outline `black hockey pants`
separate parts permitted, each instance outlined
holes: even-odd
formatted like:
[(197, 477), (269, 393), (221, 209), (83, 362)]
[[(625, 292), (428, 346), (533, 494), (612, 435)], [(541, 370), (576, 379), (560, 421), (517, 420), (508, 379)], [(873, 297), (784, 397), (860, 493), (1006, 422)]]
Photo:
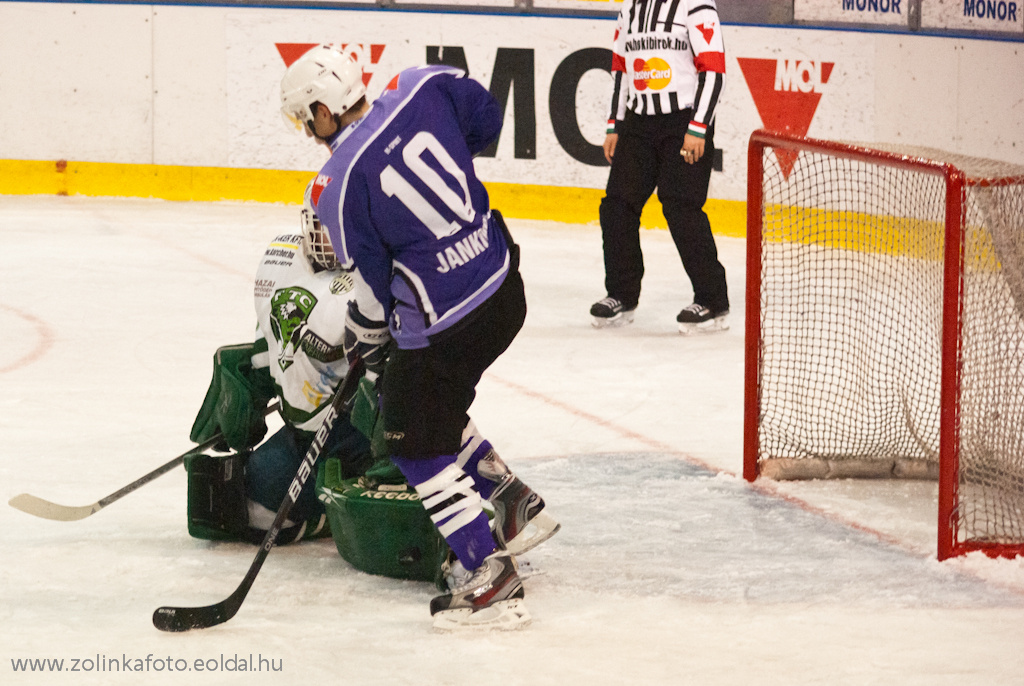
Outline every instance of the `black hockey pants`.
[(708, 218), (704, 211), (714, 156), (713, 127), (708, 130), (703, 158), (694, 165), (686, 164), (680, 154), (692, 110), (669, 114), (642, 116), (628, 113), (620, 129), (605, 195), (600, 206), (607, 294), (620, 300), (628, 308), (635, 306), (639, 298), (644, 267), (639, 235), (640, 218), (643, 207), (656, 188), (670, 232), (693, 288), (695, 301), (715, 311), (728, 309), (729, 305), (724, 267), (718, 261), (717, 249)]

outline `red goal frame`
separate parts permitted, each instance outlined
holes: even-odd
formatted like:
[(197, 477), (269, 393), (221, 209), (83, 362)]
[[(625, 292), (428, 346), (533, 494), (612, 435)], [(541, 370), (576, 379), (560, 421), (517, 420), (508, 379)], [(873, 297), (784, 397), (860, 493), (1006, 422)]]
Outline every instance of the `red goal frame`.
[(958, 539), (959, 465), (961, 371), (964, 244), (966, 221), (966, 188), (971, 185), (985, 186), (1023, 183), (1021, 178), (974, 179), (952, 163), (882, 151), (861, 146), (815, 139), (761, 129), (751, 135), (748, 148), (746, 289), (744, 383), (744, 479), (752, 482), (759, 477), (759, 429), (760, 403), (758, 383), (760, 378), (762, 322), (760, 283), (762, 272), (762, 234), (764, 214), (763, 174), (766, 148), (813, 152), (942, 177), (945, 185), (945, 219), (943, 260), (940, 407), (937, 553), (940, 560), (980, 550), (991, 556), (1012, 556), (1024, 553), (1024, 542), (1020, 545)]

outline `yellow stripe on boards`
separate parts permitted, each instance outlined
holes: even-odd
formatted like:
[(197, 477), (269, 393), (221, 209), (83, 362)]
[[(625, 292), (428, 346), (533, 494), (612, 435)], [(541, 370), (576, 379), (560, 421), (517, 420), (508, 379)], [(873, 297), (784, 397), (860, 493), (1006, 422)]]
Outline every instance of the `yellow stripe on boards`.
[(797, 243), (893, 256), (905, 256), (924, 260), (939, 261), (943, 260), (944, 224), (936, 221), (850, 211), (827, 210), (789, 205), (771, 204), (765, 206), (762, 235), (765, 242)]
[[(945, 221), (884, 214), (822, 209), (780, 204), (767, 204), (764, 209), (762, 236), (764, 243), (795, 243), (822, 248), (940, 263), (945, 259)], [(964, 243), (964, 267), (969, 270), (992, 273), (1001, 272), (1002, 266), (989, 228), (976, 224), (968, 224), (965, 228)]]
[[(301, 204), (305, 187), (316, 172), (275, 170), (59, 161), (0, 160), (0, 194), (38, 194), (157, 198), (176, 201), (218, 201), (225, 200)], [(595, 189), (502, 183), (485, 183), (493, 206), (510, 218), (545, 220), (568, 223), (598, 225), (600, 203), (604, 193), (603, 189)], [(709, 199), (705, 207), (715, 234), (737, 237), (745, 236), (745, 202)], [(653, 196), (640, 218), (643, 228), (666, 229), (667, 225), (657, 198)]]
[[(524, 184), (484, 183), (491, 198), (491, 205), (507, 216), (515, 218), (545, 220), (581, 224), (599, 225), (599, 206), (605, 190), (568, 187), (541, 186)], [(715, 234), (741, 238), (746, 236), (746, 203), (741, 201), (709, 199), (704, 208)], [(664, 217), (661, 204), (655, 195), (646, 205), (641, 216), (641, 227), (649, 229), (667, 229), (667, 223)]]
[(229, 168), (83, 162), (0, 160), (0, 194), (45, 194), (122, 197), (147, 197), (178, 201), (215, 201), (228, 200), (301, 204), (306, 184), (315, 176), (313, 172)]

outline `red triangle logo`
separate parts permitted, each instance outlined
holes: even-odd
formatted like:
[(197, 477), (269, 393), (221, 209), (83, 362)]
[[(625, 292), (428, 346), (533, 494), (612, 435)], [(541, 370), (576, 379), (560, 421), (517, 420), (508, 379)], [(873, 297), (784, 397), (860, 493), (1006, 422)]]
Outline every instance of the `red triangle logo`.
[(711, 23), (710, 25), (706, 24), (700, 24), (695, 27), (700, 31), (703, 36), (706, 43), (710, 45), (711, 41), (714, 36), (715, 32), (715, 24)]
[[(374, 65), (378, 64), (386, 46), (385, 44), (373, 44), (366, 46), (359, 44), (339, 44), (339, 48), (343, 52), (347, 50), (357, 58), (363, 68), (362, 77), (364, 85), (368, 86), (372, 76), (372, 72), (367, 72), (365, 68), (366, 64), (366, 58), (369, 57), (369, 64)], [(287, 68), (303, 55), (318, 44), (314, 43), (274, 43)], [(370, 48), (367, 55), (366, 47)]]
[[(835, 63), (805, 60), (737, 58), (740, 68), (747, 83), (764, 128), (774, 131), (806, 135), (822, 96), (822, 86), (828, 82)], [(798, 157), (798, 153), (775, 150), (784, 177), (788, 178)]]
[(284, 62), (286, 67), (291, 66), (295, 61), (309, 50), (317, 45), (316, 43), (276, 43), (275, 45), (280, 55)]

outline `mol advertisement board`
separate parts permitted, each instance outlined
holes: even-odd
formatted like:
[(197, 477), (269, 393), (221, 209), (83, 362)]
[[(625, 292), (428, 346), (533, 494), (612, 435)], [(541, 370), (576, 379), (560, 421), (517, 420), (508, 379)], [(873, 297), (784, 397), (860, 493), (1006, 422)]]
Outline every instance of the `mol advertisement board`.
[[(601, 149), (612, 89), (610, 44), (614, 28), (613, 20), (536, 17), (493, 17), (435, 13), (321, 12), (272, 13), (254, 10), (227, 12), (227, 88), (231, 110), (249, 114), (228, 117), (229, 167), (317, 170), (327, 158), (327, 150), (286, 127), (278, 113), (278, 86), (285, 67), (318, 42), (334, 43), (359, 58), (370, 99), (376, 97), (396, 72), (415, 64), (444, 63), (461, 67), (491, 90), (505, 109), (505, 125), (497, 145), (476, 160), (481, 174), (487, 181), (601, 189), (607, 181), (607, 166)], [(713, 175), (711, 197), (742, 199), (745, 194), (745, 148), (751, 130), (765, 126), (814, 135), (870, 139), (873, 134), (871, 39), (862, 35), (827, 32), (801, 32), (781, 46), (770, 28), (726, 27), (727, 79), (718, 110), (716, 142), (722, 153), (721, 173)], [(654, 77), (645, 86), (656, 89), (660, 82)]]
[(316, 43), (334, 43), (360, 59), (369, 99), (375, 98), (395, 74), (407, 67), (427, 63), (444, 63), (460, 67), (490, 89), (505, 110), (505, 124), (496, 148), (484, 153), (478, 163), (490, 180), (586, 187), (601, 187), (608, 176), (601, 151), (612, 85), (610, 43), (615, 24), (609, 20), (579, 20), (533, 17), (492, 17), (422, 12), (305, 11), (292, 13), (230, 12), (227, 18), (227, 90), (236, 104), (250, 116), (233, 118), (228, 126), (230, 166), (285, 169), (319, 169), (328, 151), (287, 130), (278, 113), (280, 79), (287, 65)]
[[(55, 119), (25, 118), (19, 106), (0, 107), (0, 147), (11, 161), (60, 160), (157, 166), (185, 176), (190, 168), (316, 172), (327, 158), (327, 151), (288, 127), (279, 115), (279, 83), (286, 66), (310, 46), (328, 41), (358, 55), (370, 98), (376, 97), (395, 73), (409, 66), (435, 62), (458, 65), (492, 91), (504, 110), (504, 128), (497, 145), (476, 160), (484, 181), (531, 187), (530, 192), (560, 204), (574, 192), (592, 211), (609, 172), (601, 152), (613, 84), (610, 72), (614, 18), (476, 14), (427, 11), (202, 6), (156, 6), (47, 3), (0, 3), (0, 24), (10, 28), (11, 41), (0, 41), (0, 55), (20, 68), (4, 75), (4, 94), (8, 103), (36, 102), (41, 97), (68, 103)], [(740, 201), (745, 197), (747, 140), (754, 129), (768, 127), (824, 138), (915, 144), (1016, 162), (1024, 161), (1024, 121), (1017, 111), (1024, 95), (1024, 55), (1012, 41), (956, 39), (900, 33), (725, 25), (726, 79), (717, 110), (715, 141), (721, 170), (712, 176), (709, 198)], [(645, 88), (661, 88), (665, 69), (652, 62)], [(239, 193), (262, 176), (245, 173)]]

